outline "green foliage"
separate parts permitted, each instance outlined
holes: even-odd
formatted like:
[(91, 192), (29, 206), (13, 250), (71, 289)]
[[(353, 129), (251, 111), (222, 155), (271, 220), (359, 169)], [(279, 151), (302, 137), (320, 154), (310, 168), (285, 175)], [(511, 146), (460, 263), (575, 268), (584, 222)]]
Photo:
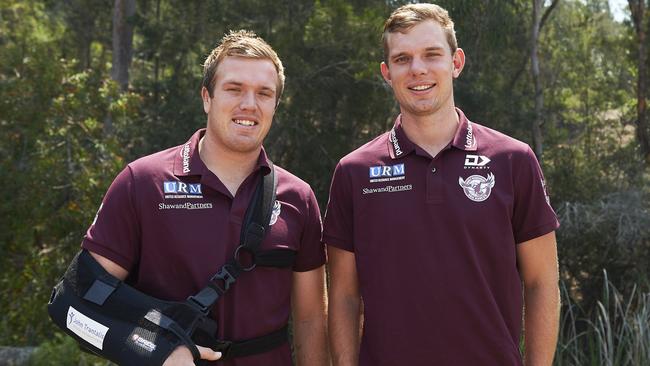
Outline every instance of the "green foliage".
[(287, 64), (287, 91), (280, 109), (276, 115), (276, 125), (269, 136), (267, 146), (276, 160), (310, 183), (321, 201), (325, 203), (331, 172), (339, 158), (389, 128), (393, 120), (394, 103), (388, 90), (379, 73), (379, 67), (382, 57), (380, 38), (380, 27), (385, 16), (385, 10), (383, 6), (358, 9), (343, 0), (315, 2), (311, 15), (302, 29), (294, 30), (301, 37), (299, 43), (279, 53), (290, 55)]
[(574, 299), (588, 309), (592, 309), (601, 294), (602, 272), (605, 268), (614, 280), (613, 285), (626, 295), (631, 294), (636, 285), (640, 285), (642, 290), (650, 290), (650, 285), (647, 270), (650, 266), (650, 194), (641, 190), (609, 194), (588, 204), (565, 202), (560, 205), (557, 212), (562, 224), (558, 234), (560, 244), (560, 259), (564, 277), (570, 279), (573, 286)]
[(44, 309), (52, 287), (81, 241), (85, 227), (90, 221), (111, 178), (125, 164), (118, 153), (118, 140), (103, 133), (103, 121), (110, 113), (116, 126), (128, 125), (131, 117), (136, 113), (137, 98), (130, 94), (118, 95), (116, 87), (107, 79), (105, 68), (76, 72), (76, 62), (43, 55), (56, 55), (58, 51), (57, 25), (43, 21), (36, 5), (29, 13), (16, 4), (2, 13), (15, 22), (16, 28), (39, 21), (53, 34), (44, 38), (38, 32), (21, 37), (4, 39), (0, 80), (0, 125), (3, 129), (0, 162), (0, 183), (5, 187), (0, 196), (0, 267), (6, 269), (0, 277), (0, 308), (3, 312), (0, 328), (0, 344), (33, 344), (52, 331)]
[(112, 363), (86, 352), (82, 352), (74, 339), (64, 334), (56, 332), (51, 339), (42, 343), (33, 354), (29, 362), (30, 366), (60, 365), (77, 366), (105, 366), (114, 365)]

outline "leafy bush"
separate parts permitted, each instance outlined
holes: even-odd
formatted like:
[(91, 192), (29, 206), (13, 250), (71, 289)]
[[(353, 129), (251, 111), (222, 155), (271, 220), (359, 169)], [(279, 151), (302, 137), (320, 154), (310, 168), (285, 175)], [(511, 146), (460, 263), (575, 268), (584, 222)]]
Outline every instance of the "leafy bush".
[(587, 309), (593, 308), (600, 295), (604, 268), (613, 280), (613, 285), (626, 296), (630, 296), (637, 284), (643, 289), (649, 289), (647, 270), (650, 266), (650, 193), (638, 190), (625, 192), (611, 193), (590, 203), (579, 203), (565, 202), (558, 207), (557, 211), (561, 224), (558, 234), (558, 247), (562, 276), (568, 283), (568, 289), (573, 299)]
[(78, 345), (74, 339), (62, 333), (55, 333), (52, 339), (41, 344), (34, 353), (30, 360), (30, 366), (59, 365), (74, 366), (72, 365), (85, 366), (104, 366), (113, 365), (112, 363), (91, 354), (81, 351)]

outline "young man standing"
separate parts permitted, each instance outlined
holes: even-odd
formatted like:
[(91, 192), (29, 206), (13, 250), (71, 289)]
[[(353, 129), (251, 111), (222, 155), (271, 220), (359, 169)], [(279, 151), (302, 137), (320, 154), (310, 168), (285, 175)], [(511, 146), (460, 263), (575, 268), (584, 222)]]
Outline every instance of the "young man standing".
[[(207, 115), (207, 128), (197, 131), (185, 144), (133, 161), (118, 175), (105, 196), (101, 207), (82, 244), (108, 272), (141, 291), (160, 299), (182, 301), (201, 290), (218, 268), (231, 259), (237, 246), (244, 216), (260, 179), (271, 171), (262, 143), (268, 132), (284, 86), (283, 66), (276, 53), (268, 44), (251, 32), (239, 31), (226, 35), (205, 61), (203, 85), (201, 92), (204, 110)], [(320, 240), (321, 224), (317, 202), (309, 185), (276, 165), (277, 195), (268, 230), (260, 248), (266, 250), (282, 248), (295, 251), (295, 262), (287, 268), (259, 267), (249, 273), (242, 274), (232, 288), (216, 304), (212, 312), (219, 325), (217, 338), (235, 341), (256, 338), (282, 329), (287, 323), (292, 309), (296, 358), (300, 365), (326, 365), (324, 274), (325, 252)], [(220, 362), (224, 365), (292, 365), (291, 347), (285, 342), (270, 351)], [(193, 365), (192, 355), (187, 347), (181, 346), (171, 353), (164, 365)], [(216, 361), (221, 354), (205, 347), (198, 347), (202, 359)]]
[(538, 162), (528, 145), (468, 120), (454, 104), (453, 80), (459, 76), (465, 63), (465, 54), (457, 45), (452, 21), (445, 10), (434, 4), (411, 4), (398, 8), (385, 23), (383, 37), (385, 61), (381, 65), (382, 75), (393, 90), (401, 111), (392, 129), (343, 158), (334, 173), (322, 237), (328, 248), (331, 277), (329, 301), (330, 341), (335, 365), (416, 365), (491, 366), (522, 365), (519, 344), (522, 327), (522, 310), (525, 306), (525, 365), (551, 365), (556, 344), (559, 310), (558, 273), (555, 234), (558, 222), (545, 194), (544, 181)]

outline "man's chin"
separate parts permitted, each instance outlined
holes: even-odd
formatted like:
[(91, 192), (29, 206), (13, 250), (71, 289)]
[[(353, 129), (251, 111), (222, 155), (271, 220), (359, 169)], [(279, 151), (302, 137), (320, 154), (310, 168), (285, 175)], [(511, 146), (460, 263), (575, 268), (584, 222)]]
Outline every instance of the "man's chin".
[(249, 154), (254, 153), (259, 151), (262, 145), (262, 142), (258, 142), (244, 141), (241, 142), (237, 141), (232, 141), (225, 146), (234, 153)]
[(410, 106), (402, 108), (404, 112), (414, 116), (420, 117), (424, 117), (433, 115), (437, 112), (438, 112), (440, 108), (436, 106), (432, 105), (428, 105), (424, 106), (420, 105), (418, 106)]

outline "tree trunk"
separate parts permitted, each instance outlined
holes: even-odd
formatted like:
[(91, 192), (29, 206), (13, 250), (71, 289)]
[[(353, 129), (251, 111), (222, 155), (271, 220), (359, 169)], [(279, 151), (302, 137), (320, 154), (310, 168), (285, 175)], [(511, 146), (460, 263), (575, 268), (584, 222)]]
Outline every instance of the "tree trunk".
[(628, 2), (637, 37), (638, 64), (637, 95), (637, 109), (636, 134), (640, 147), (642, 156), (646, 162), (646, 164), (650, 164), (650, 140), (648, 135), (646, 93), (647, 95), (647, 54), (646, 37), (647, 33), (646, 26), (646, 9), (645, 0), (628, 0)]
[(533, 6), (530, 55), (531, 61), (531, 70), (534, 86), (534, 91), (535, 113), (532, 123), (531, 128), (533, 143), (533, 150), (538, 160), (541, 162), (543, 150), (543, 137), (541, 129), (544, 122), (543, 108), (544, 104), (543, 90), (540, 75), (540, 65), (538, 53), (540, 32), (551, 12), (557, 5), (560, 0), (553, 0), (542, 16), (545, 0), (532, 0)]
[(532, 123), (531, 128), (533, 144), (533, 150), (538, 159), (540, 159), (543, 151), (543, 146), (541, 128), (543, 121), (543, 93), (540, 78), (540, 71), (538, 53), (538, 45), (541, 21), (541, 12), (544, 4), (544, 0), (533, 0), (533, 14), (531, 34), (531, 69), (534, 86), (534, 90), (535, 114)]
[(112, 40), (113, 46), (113, 61), (111, 75), (112, 79), (116, 81), (120, 86), (120, 90), (124, 92), (128, 89), (129, 79), (129, 68), (132, 60), (133, 32), (133, 26), (129, 21), (135, 14), (135, 0), (115, 0), (113, 15), (113, 36)]
[[(118, 83), (121, 92), (127, 91), (129, 83), (129, 68), (132, 60), (133, 26), (129, 21), (135, 14), (135, 0), (115, 0), (113, 11), (113, 22), (112, 43), (113, 47), (112, 62), (111, 78)], [(109, 112), (104, 119), (104, 127), (103, 131), (106, 136), (113, 134), (113, 124), (112, 117), (109, 110)]]
[[(154, 62), (154, 95), (153, 100), (157, 103), (159, 95), (159, 80), (160, 58), (160, 54), (159, 50), (155, 53)], [(157, 0), (156, 5), (156, 23), (157, 27), (160, 24), (161, 20), (160, 0)], [(160, 45), (157, 46), (160, 48)]]

